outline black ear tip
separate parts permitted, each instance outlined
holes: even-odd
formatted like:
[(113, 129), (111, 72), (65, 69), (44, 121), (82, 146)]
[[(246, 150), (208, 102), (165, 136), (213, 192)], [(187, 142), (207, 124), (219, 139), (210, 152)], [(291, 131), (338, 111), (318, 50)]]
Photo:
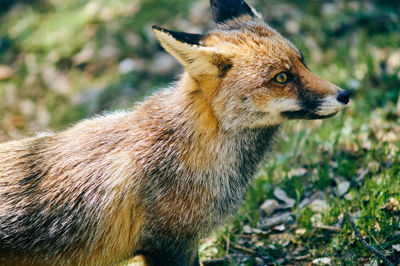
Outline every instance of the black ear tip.
[(194, 34), (182, 32), (171, 31), (161, 27), (154, 25), (152, 27), (153, 30), (156, 30), (164, 33), (168, 35), (181, 42), (186, 43), (192, 45), (200, 45), (200, 43), (204, 36), (200, 34)]
[(156, 25), (153, 25), (152, 28), (154, 30), (163, 31), (164, 33), (164, 29)]
[(210, 5), (211, 7), (215, 7), (218, 6), (218, 0), (210, 0)]
[(210, 0), (211, 12), (213, 16), (214, 21), (218, 23), (222, 23), (228, 20), (234, 19), (243, 15), (249, 15), (252, 17), (256, 17), (256, 15), (248, 4), (243, 0)]

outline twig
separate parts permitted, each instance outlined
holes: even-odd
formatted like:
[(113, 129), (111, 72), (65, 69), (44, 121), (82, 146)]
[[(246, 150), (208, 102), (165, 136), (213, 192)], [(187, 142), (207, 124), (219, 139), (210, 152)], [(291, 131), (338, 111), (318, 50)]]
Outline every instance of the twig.
[(225, 257), (228, 257), (229, 256), (230, 242), (230, 238), (229, 237), (225, 237), (224, 235), (226, 242), (226, 252)]
[(311, 258), (311, 254), (306, 254), (306, 255), (295, 257), (290, 258), (290, 260), (300, 261), (305, 260), (307, 260)]
[(353, 230), (358, 238), (359, 238), (364, 247), (365, 247), (370, 251), (379, 257), (385, 264), (390, 266), (394, 266), (394, 264), (389, 261), (382, 253), (367, 243), (364, 238), (361, 234), (354, 222), (351, 216), (348, 212), (345, 212), (346, 217), (349, 221)]
[(315, 225), (315, 228), (320, 230), (324, 230), (336, 232), (340, 232), (343, 230), (339, 227), (332, 226), (322, 225)]
[(239, 245), (234, 243), (231, 243), (231, 245), (234, 249), (245, 252), (246, 253), (253, 255), (255, 255), (257, 252), (253, 250)]
[(229, 262), (229, 258), (225, 257), (224, 258), (220, 258), (207, 260), (203, 260), (202, 263), (204, 265), (220, 265), (221, 263), (225, 263)]

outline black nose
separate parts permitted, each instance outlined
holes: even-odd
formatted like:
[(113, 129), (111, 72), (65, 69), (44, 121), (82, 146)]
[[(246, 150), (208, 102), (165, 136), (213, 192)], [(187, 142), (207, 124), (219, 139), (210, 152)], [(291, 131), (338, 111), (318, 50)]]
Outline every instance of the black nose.
[(338, 94), (337, 99), (340, 103), (345, 104), (347, 104), (349, 102), (350, 94), (348, 91), (342, 90), (344, 91), (342, 91)]

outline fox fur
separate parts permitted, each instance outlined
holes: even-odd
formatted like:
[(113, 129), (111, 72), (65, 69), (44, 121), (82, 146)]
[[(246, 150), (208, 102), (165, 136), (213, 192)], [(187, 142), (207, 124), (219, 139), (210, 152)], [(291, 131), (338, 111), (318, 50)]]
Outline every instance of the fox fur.
[[(174, 86), (157, 92), (128, 111), (110, 114), (83, 121), (64, 131), (0, 144), (0, 265), (113, 265), (125, 258), (141, 254), (149, 265), (199, 265), (196, 242), (229, 218), (242, 202), (259, 164), (271, 150), (282, 123), (291, 119), (318, 119), (333, 116), (347, 104), (348, 98), (341, 89), (311, 73), (305, 65), (303, 57), (296, 47), (261, 20), (258, 14), (243, 1), (211, 0), (212, 13), (218, 27), (204, 35), (173, 32), (157, 27), (152, 28), (162, 46), (184, 66), (185, 72)], [(283, 72), (292, 78), (286, 84), (279, 84), (274, 77)]]

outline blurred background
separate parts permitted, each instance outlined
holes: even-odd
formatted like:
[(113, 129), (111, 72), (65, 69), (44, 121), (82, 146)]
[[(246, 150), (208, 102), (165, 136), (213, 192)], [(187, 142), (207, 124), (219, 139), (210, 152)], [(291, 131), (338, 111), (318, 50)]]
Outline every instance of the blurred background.
[[(338, 116), (329, 120), (288, 123), (283, 132), (275, 154), (261, 171), (254, 187), (250, 190), (246, 204), (229, 226), (203, 242), (200, 252), (203, 258), (228, 257), (244, 263), (272, 264), (293, 264), (308, 263), (320, 258), (330, 258), (332, 262), (364, 264), (377, 259), (361, 246), (343, 219), (343, 211), (349, 211), (358, 218), (358, 225), (369, 241), (387, 253), (392, 260), (399, 263), (400, 239), (398, 204), (400, 197), (400, 100), (400, 1), (392, 0), (247, 0), (264, 15), (266, 21), (303, 50), (308, 66), (313, 72), (351, 92), (352, 98), (350, 106)], [(151, 27), (154, 23), (172, 30), (200, 33), (215, 26), (212, 21), (207, 0), (0, 0), (0, 142), (30, 136), (40, 131), (61, 130), (82, 119), (107, 111), (130, 107), (150, 93), (171, 83), (182, 70), (175, 59), (165, 53), (155, 40)], [(269, 216), (282, 217), (283, 213), (287, 219), (267, 227)], [(332, 231), (319, 230), (317, 224), (338, 228)], [(262, 206), (268, 200), (273, 201), (274, 208)]]
[[(173, 81), (181, 69), (177, 62), (163, 51), (156, 41), (151, 30), (153, 23), (174, 30), (192, 32), (202, 32), (214, 26), (209, 11), (209, 2), (205, 0), (102, 0), (89, 1), (68, 0), (0, 0), (0, 140), (23, 137), (38, 131), (50, 129), (61, 129), (80, 119), (108, 110), (130, 107), (135, 102), (155, 89), (165, 86)], [(312, 70), (346, 89), (350, 89), (357, 98), (364, 98), (370, 106), (395, 105), (398, 97), (400, 53), (399, 1), (382, 0), (348, 1), (322, 1), (312, 0), (300, 1), (250, 0), (249, 2), (264, 14), (266, 21), (281, 32), (302, 49)]]

